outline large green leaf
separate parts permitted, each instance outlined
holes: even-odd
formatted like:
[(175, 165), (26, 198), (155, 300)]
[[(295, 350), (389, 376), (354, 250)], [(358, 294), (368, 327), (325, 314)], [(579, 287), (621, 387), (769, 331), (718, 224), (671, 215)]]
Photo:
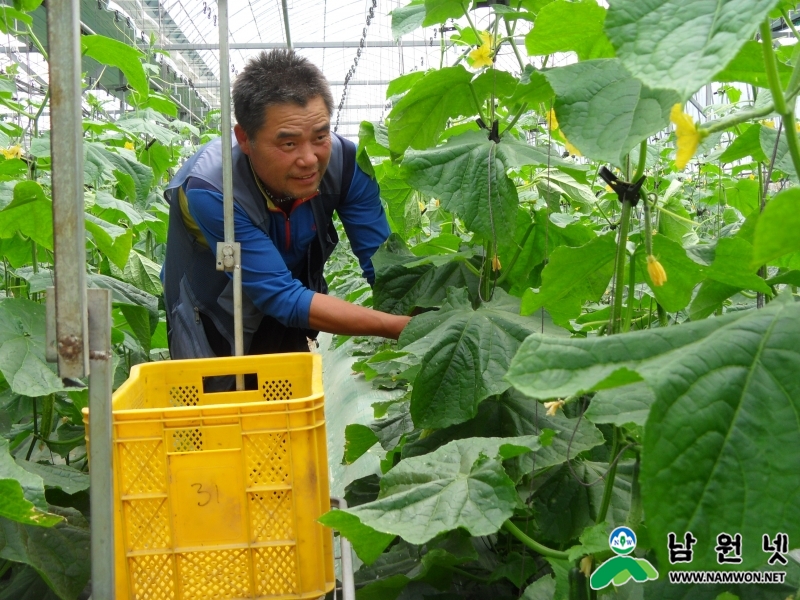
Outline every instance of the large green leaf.
[(404, 446), (402, 454), (404, 458), (426, 454), (451, 441), (471, 437), (513, 437), (529, 435), (539, 436), (548, 430), (554, 433), (547, 444), (542, 441), (542, 446), (534, 455), (523, 455), (514, 460), (520, 461), (520, 473), (529, 473), (534, 468), (541, 469), (562, 463), (585, 451), (604, 443), (604, 438), (601, 432), (588, 421), (567, 418), (561, 411), (552, 416), (546, 414), (546, 408), (539, 403), (524, 396), (514, 389), (510, 389), (500, 396), (488, 399), (481, 403), (476, 417), (466, 422), (436, 431), (425, 437)]
[[(602, 387), (610, 388), (643, 378), (656, 395), (646, 427), (641, 478), (644, 504), (651, 542), (666, 565), (666, 533), (691, 531), (698, 538), (692, 569), (716, 568), (714, 545), (718, 532), (734, 530), (746, 539), (759, 540), (765, 531), (785, 531), (791, 538), (800, 536), (800, 520), (791, 508), (800, 500), (800, 491), (791, 480), (800, 467), (800, 381), (796, 375), (800, 366), (800, 353), (795, 342), (800, 332), (800, 305), (788, 299), (774, 302), (761, 310), (606, 338), (557, 340), (535, 335), (527, 339), (513, 362), (507, 378), (521, 391), (535, 397), (565, 396)], [(754, 568), (764, 561), (759, 544), (744, 544), (744, 569)]]
[[(741, 48), (737, 54), (724, 69), (716, 74), (713, 79), (719, 82), (740, 82), (764, 88), (769, 88), (769, 83), (767, 77), (764, 60), (762, 44), (760, 41), (748, 40)], [(778, 60), (777, 70), (782, 83), (785, 89), (791, 75), (791, 68)]]
[(127, 262), (122, 271), (116, 270), (112, 267), (112, 274), (135, 287), (156, 297), (160, 296), (163, 292), (160, 276), (161, 266), (134, 250), (130, 252)]
[(626, 154), (643, 140), (661, 130), (667, 125), (671, 108), (679, 99), (677, 94), (668, 90), (649, 88), (629, 73), (618, 59), (598, 59), (565, 66), (547, 71), (544, 74), (556, 94), (554, 109), (561, 129), (570, 142), (589, 158), (621, 165)]
[(152, 138), (167, 146), (179, 140), (181, 136), (176, 132), (170, 130), (148, 119), (134, 116), (130, 116), (123, 119), (119, 119), (116, 124), (121, 127), (130, 132), (143, 135), (147, 138)]
[(688, 2), (681, 0), (615, 0), (610, 6), (605, 25), (606, 32), (618, 55), (630, 72), (651, 87), (675, 89), (684, 100), (713, 78), (722, 65), (728, 65), (746, 41), (751, 40), (761, 21), (766, 17), (769, 10), (777, 4), (777, 0), (707, 0)]
[(796, 182), (797, 175), (794, 168), (789, 148), (785, 130), (780, 131), (780, 139), (778, 139), (778, 131), (771, 127), (767, 126), (761, 126), (759, 138), (761, 148), (767, 160), (771, 161), (773, 154), (775, 155), (774, 168), (787, 174)]
[(494, 239), (513, 228), (518, 201), (516, 187), (505, 173), (513, 164), (505, 149), (512, 151), (517, 144), (502, 141), (498, 144), (489, 140), (485, 132), (468, 132), (449, 139), (446, 144), (429, 150), (408, 152), (402, 164), (411, 172), (408, 179), (411, 185), (422, 192), (440, 199), (442, 208), (459, 216), (467, 227), (485, 239)]
[(168, 172), (168, 170), (176, 165), (178, 161), (178, 153), (170, 147), (164, 145), (157, 140), (142, 149), (137, 156), (141, 163), (151, 168), (154, 176), (157, 182)]
[(580, 0), (576, 3), (565, 0), (557, 0), (543, 7), (537, 16), (534, 27), (526, 36), (525, 43), (529, 55), (547, 55), (559, 52), (575, 51), (580, 59), (613, 57), (614, 51), (603, 30), (606, 11), (593, 0)]
[(129, 85), (143, 97), (147, 97), (149, 92), (148, 81), (141, 60), (144, 55), (135, 47), (101, 35), (87, 35), (81, 37), (81, 41), (83, 54), (92, 58), (102, 64), (117, 67), (125, 76)]
[(42, 464), (24, 460), (18, 458), (16, 463), (26, 471), (42, 479), (45, 486), (61, 489), (68, 494), (73, 494), (88, 489), (90, 484), (89, 474), (65, 465)]
[(637, 382), (621, 387), (599, 391), (593, 397), (589, 406), (584, 415), (590, 422), (602, 424), (609, 423), (622, 427), (630, 422), (640, 426), (644, 426), (649, 415), (651, 405), (656, 400), (651, 389), (643, 382)]
[(132, 246), (133, 230), (110, 223), (86, 212), (85, 217), (85, 227), (87, 232), (91, 233), (95, 243), (100, 251), (119, 268), (125, 268)]
[(392, 18), (391, 22), (392, 30), (392, 34), (395, 39), (399, 39), (403, 35), (421, 27), (426, 14), (424, 0), (414, 0), (405, 6), (396, 8), (391, 12)]
[[(15, 479), (5, 478), (0, 478), (0, 523), (6, 520), (12, 522), (30, 526), (47, 528), (55, 525), (62, 520), (59, 516), (50, 514), (38, 508), (26, 498), (20, 482)], [(2, 550), (0, 550), (0, 556), (2, 556)]]
[(51, 201), (46, 197), (42, 188), (38, 183), (31, 181), (23, 181), (16, 184), (13, 189), (13, 200), (0, 211), (0, 238), (10, 238), (19, 233), (34, 240), (39, 245), (52, 250), (53, 246), (52, 207)]
[(590, 241), (585, 245), (575, 248), (561, 246), (552, 251), (549, 262), (542, 272), (542, 284), (538, 294), (528, 289), (522, 299), (522, 314), (530, 314), (543, 307), (548, 310), (556, 323), (566, 326), (570, 319), (578, 318), (584, 301), (590, 300), (597, 301), (605, 291), (611, 279), (616, 248), (615, 234), (611, 232)]
[(0, 438), (0, 479), (7, 479), (14, 480), (21, 486), (25, 499), (31, 503), (37, 509), (41, 511), (47, 511), (47, 503), (45, 497), (44, 485), (41, 477), (28, 471), (17, 464), (9, 453), (9, 444), (8, 440)]
[(730, 163), (747, 157), (751, 157), (755, 160), (765, 162), (768, 160), (761, 146), (760, 139), (760, 133), (762, 126), (759, 124), (752, 124), (730, 144), (720, 156), (719, 160), (724, 163)]
[(751, 268), (753, 249), (752, 245), (742, 238), (720, 238), (716, 244), (714, 261), (706, 271), (707, 277), (725, 285), (737, 288), (757, 291), (768, 294), (773, 293), (764, 280), (755, 273), (755, 268)]
[(134, 206), (130, 203), (116, 198), (109, 193), (98, 189), (95, 196), (95, 202), (91, 209), (92, 214), (108, 222), (117, 224), (121, 220), (127, 221), (130, 225), (135, 227), (143, 223), (144, 218)]
[(422, 259), (409, 251), (400, 237), (395, 234), (376, 253), (372, 258), (376, 275), (373, 293), (373, 307), (378, 310), (395, 314), (410, 314), (415, 307), (429, 308), (438, 306), (445, 300), (448, 287), (466, 288), (474, 299), (477, 295), (478, 278), (464, 264), (470, 258), (460, 255), (442, 264), (435, 264), (430, 260)]
[(416, 149), (423, 149), (434, 145), (445, 128), (448, 120), (460, 116), (473, 115), (477, 110), (469, 86), (472, 75), (462, 65), (431, 71), (418, 81), (404, 97), (394, 105), (388, 119), (389, 142), (391, 151), (401, 154), (410, 146)]
[(469, 9), (471, 4), (471, 0), (425, 0), (426, 15), (422, 25), (427, 27), (441, 23), (443, 23), (449, 19), (456, 19), (464, 16), (464, 8)]
[(647, 266), (647, 258), (644, 246), (639, 246), (635, 257), (638, 273), (642, 273), (645, 280), (655, 296), (657, 301), (669, 312), (675, 312), (681, 310), (687, 306), (691, 299), (693, 289), (702, 280), (702, 268), (688, 257), (686, 252), (680, 244), (662, 235), (654, 235), (653, 240), (653, 253), (662, 265), (667, 275), (667, 281), (661, 286), (655, 286), (650, 277)]
[(108, 276), (95, 274), (87, 274), (87, 286), (92, 287), (108, 289), (112, 291), (112, 306), (121, 308), (125, 306), (138, 307), (144, 308), (147, 312), (150, 331), (154, 331), (157, 326), (159, 321), (158, 302), (158, 298), (134, 286)]
[(380, 194), (386, 205), (387, 216), (390, 221), (392, 231), (401, 235), (406, 240), (421, 227), (421, 212), (418, 204), (414, 198), (414, 190), (408, 183), (404, 170), (387, 160), (374, 168), (380, 184)]
[(319, 522), (326, 526), (338, 531), (351, 542), (354, 550), (360, 559), (368, 565), (373, 563), (396, 537), (395, 535), (379, 532), (364, 524), (355, 516), (347, 512), (338, 510), (333, 510), (319, 517)]
[(442, 533), (461, 527), (474, 536), (494, 534), (512, 514), (517, 502), (517, 495), (512, 481), (503, 469), (502, 461), (536, 449), (540, 446), (535, 436), (512, 438), (476, 438), (454, 441), (429, 454), (403, 460), (381, 479), (381, 492), (378, 500), (345, 511), (359, 518), (362, 523), (378, 531), (397, 535), (414, 544), (423, 544)]
[(0, 372), (14, 393), (26, 396), (38, 397), (64, 390), (63, 383), (45, 361), (45, 309), (43, 305), (22, 299), (1, 299), (0, 304)]
[(753, 246), (753, 265), (758, 266), (772, 262), (783, 256), (800, 250), (800, 192), (797, 188), (791, 188), (780, 193), (771, 199), (758, 219), (756, 225)]
[(151, 168), (139, 162), (132, 151), (124, 149), (118, 149), (115, 153), (101, 143), (85, 141), (84, 146), (84, 173), (87, 184), (105, 180), (117, 180), (113, 172), (116, 170), (130, 177), (134, 185), (137, 200), (142, 201), (146, 200), (153, 183), (153, 172)]
[(31, 565), (61, 599), (76, 599), (82, 591), (90, 578), (90, 561), (88, 560), (90, 547), (90, 533), (88, 524), (76, 509), (52, 508), (67, 519), (51, 528), (46, 528), (19, 524), (0, 517), (0, 558)]
[(475, 416), (480, 402), (489, 396), (501, 393), (509, 387), (502, 377), (522, 341), (540, 325), (537, 319), (519, 316), (519, 302), (498, 289), (494, 299), (473, 310), (465, 289), (455, 290), (451, 288), (448, 292), (447, 300), (439, 311), (419, 315), (407, 325), (398, 341), (401, 348), (422, 358), (422, 367), (414, 381), (411, 402), (411, 412), (415, 426), (423, 428), (440, 428), (465, 421)]

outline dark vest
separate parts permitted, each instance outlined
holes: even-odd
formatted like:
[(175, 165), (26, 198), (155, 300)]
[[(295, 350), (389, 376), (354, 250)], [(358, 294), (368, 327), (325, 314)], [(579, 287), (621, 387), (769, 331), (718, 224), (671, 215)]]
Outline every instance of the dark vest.
[[(221, 137), (206, 144), (180, 168), (167, 187), (165, 197), (170, 206), (167, 252), (163, 271), (165, 303), (170, 327), (169, 336), (170, 354), (173, 359), (215, 357), (205, 334), (200, 313), (210, 320), (233, 348), (234, 343), (232, 279), (226, 273), (216, 270), (215, 248), (207, 249), (184, 226), (177, 190), (191, 177), (200, 178), (222, 193), (222, 148)], [(348, 193), (355, 164), (355, 144), (332, 133), (332, 149), (329, 164), (320, 184), (318, 195), (310, 201), (318, 233), (316, 243), (311, 244), (305, 261), (300, 261), (291, 274), (311, 290), (326, 293), (327, 287), (323, 274), (324, 265), (338, 242), (338, 236), (332, 221), (333, 212)], [(248, 215), (254, 225), (269, 235), (270, 214), (263, 195), (257, 185), (247, 157), (241, 150), (234, 136), (232, 151), (233, 194), (235, 203)], [(245, 354), (249, 349), (255, 332), (260, 326), (264, 316), (243, 291), (243, 329)]]

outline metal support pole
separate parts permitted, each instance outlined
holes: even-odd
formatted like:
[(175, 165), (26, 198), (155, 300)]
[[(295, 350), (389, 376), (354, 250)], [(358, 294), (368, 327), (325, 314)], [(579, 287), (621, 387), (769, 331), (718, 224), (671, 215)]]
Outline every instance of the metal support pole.
[(288, 49), (292, 50), (293, 46), (291, 38), (288, 11), (287, 0), (282, 0), (282, 8), (284, 23), (286, 41), (286, 45)]
[[(218, 0), (218, 11), (220, 54), (220, 76), (223, 188), (224, 242), (217, 244), (217, 270), (229, 271), (233, 273), (234, 344), (234, 356), (243, 356), (242, 292), (241, 275), (241, 257), (240, 244), (235, 242), (232, 176), (231, 99), (228, 18), (228, 0)], [(244, 390), (244, 375), (236, 375), (236, 391)]]
[(112, 473), (113, 444), (112, 437), (112, 408), (111, 401), (113, 378), (113, 360), (111, 344), (111, 292), (106, 289), (88, 289), (87, 293), (89, 326), (89, 344), (90, 366), (89, 388), (90, 468), (91, 483), (90, 490), (91, 522), (91, 565), (92, 597), (97, 600), (104, 598), (114, 598), (115, 583), (114, 504)]
[(83, 141), (81, 103), (81, 69), (79, 0), (64, 0), (48, 3), (47, 16), (50, 66), (49, 70), (51, 126), (55, 288), (56, 292), (56, 348), (58, 356), (58, 372), (61, 377), (81, 378), (88, 372), (85, 252), (83, 175)]
[[(356, 600), (352, 557), (352, 550), (350, 542), (343, 536), (339, 535), (340, 545), (342, 584), (342, 600)], [(347, 509), (347, 503), (344, 498), (331, 497), (331, 508)]]

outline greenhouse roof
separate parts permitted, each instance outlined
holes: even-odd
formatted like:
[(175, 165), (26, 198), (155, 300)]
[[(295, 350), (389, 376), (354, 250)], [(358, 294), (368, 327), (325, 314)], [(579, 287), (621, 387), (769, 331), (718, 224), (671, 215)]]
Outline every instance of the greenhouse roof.
[[(351, 137), (356, 137), (361, 120), (381, 120), (388, 111), (386, 92), (388, 81), (404, 73), (454, 63), (464, 50), (447, 43), (443, 57), (439, 27), (419, 29), (394, 40), (391, 27), (391, 11), (406, 4), (406, 0), (375, 0), (373, 9), (373, 0), (287, 0), (289, 31), (295, 49), (321, 67), (331, 84), (334, 101), (338, 105), (345, 93), (344, 81), (357, 59), (360, 42), (364, 36), (364, 47), (348, 86), (341, 114), (334, 113), (334, 121), (339, 118), (339, 132)], [(118, 27), (130, 40), (149, 40), (151, 33), (156, 36), (156, 46), (170, 52), (168, 64), (186, 76), (185, 86), (189, 86), (213, 108), (219, 105), (218, 13), (216, 1), (186, 0), (111, 0), (107, 5), (84, 1), (82, 17), (85, 23), (92, 20), (91, 11), (113, 13)], [(264, 49), (286, 45), (286, 33), (281, 0), (230, 0), (229, 7), (232, 78), (243, 68), (249, 58)], [(490, 9), (476, 9), (472, 14), (479, 30), (488, 26)], [(508, 48), (497, 58), (505, 68), (511, 70), (519, 66)], [(522, 21), (517, 28), (516, 35), (524, 35), (531, 27)], [(446, 40), (452, 34), (445, 31)]]

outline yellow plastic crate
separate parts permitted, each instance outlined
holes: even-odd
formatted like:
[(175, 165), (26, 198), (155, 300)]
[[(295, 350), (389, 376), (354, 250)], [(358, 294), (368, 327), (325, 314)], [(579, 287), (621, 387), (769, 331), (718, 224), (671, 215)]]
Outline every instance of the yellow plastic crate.
[[(299, 353), (232, 358), (156, 362), (133, 367), (129, 378), (113, 396), (116, 600), (160, 600), (318, 598), (334, 588), (332, 535), (315, 520), (330, 508), (321, 362), (320, 355)], [(254, 373), (259, 387), (254, 391), (204, 393), (203, 378)]]

